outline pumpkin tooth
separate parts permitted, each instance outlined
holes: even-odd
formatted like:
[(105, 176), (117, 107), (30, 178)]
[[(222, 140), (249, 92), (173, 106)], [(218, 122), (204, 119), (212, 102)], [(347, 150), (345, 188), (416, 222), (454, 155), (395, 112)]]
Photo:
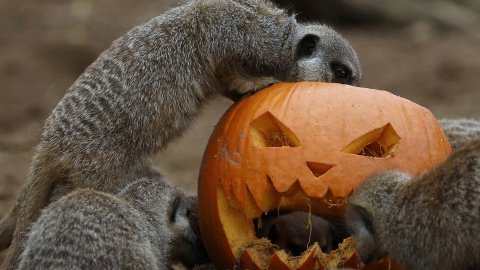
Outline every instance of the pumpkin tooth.
[(307, 197), (307, 196), (302, 187), (298, 179), (296, 181), (292, 183), (290, 187), (284, 192), (281, 193), (282, 196), (287, 197), (299, 196), (300, 197)]
[(276, 252), (272, 257), (269, 263), (269, 269), (286, 269), (311, 270), (313, 269), (318, 270), (322, 270), (324, 269), (319, 260), (318, 261), (318, 256), (320, 249), (319, 245), (316, 243), (309, 247), (301, 256), (295, 257), (290, 256), (282, 250)]
[(317, 245), (319, 244), (315, 243), (318, 247), (311, 251), (308, 256), (304, 261), (297, 269), (300, 270), (308, 270), (312, 269), (319, 270), (323, 270), (325, 269), (319, 259), (319, 255), (321, 252), (321, 248)]
[(230, 196), (226, 198), (228, 199), (227, 200), (230, 206), (235, 209), (238, 210), (243, 210), (240, 204), (236, 198), (234, 197), (236, 196)]
[(245, 195), (246, 200), (245, 205), (245, 216), (250, 219), (259, 217), (262, 213), (262, 212), (258, 206), (249, 188), (247, 186), (246, 193), (246, 197)]
[(261, 211), (263, 212), (267, 212), (275, 208), (278, 208), (282, 199), (280, 195), (276, 190), (269, 176), (267, 174), (266, 181), (266, 187), (264, 192), (264, 196), (262, 196), (262, 203), (260, 207)]
[[(243, 248), (241, 249), (238, 257), (239, 257), (241, 268), (238, 269), (267, 269), (269, 266), (269, 262), (278, 249), (267, 239), (255, 239), (249, 243)], [(238, 265), (238, 258), (236, 263)]]
[[(328, 254), (320, 253), (320, 261), (323, 266), (327, 269), (334, 269), (341, 268), (345, 266), (353, 267), (358, 269), (360, 267), (359, 262), (358, 255), (356, 247), (356, 242), (352, 237), (348, 237), (342, 242), (336, 250), (334, 250)], [(354, 266), (355, 262), (357, 264)]]
[(269, 263), (269, 267), (273, 269), (291, 270), (296, 269), (291, 267), (290, 267), (287, 262), (288, 260), (288, 255), (282, 250), (277, 252), (272, 256), (272, 258)]
[(254, 251), (250, 252), (249, 250), (244, 250), (241, 255), (239, 261), (240, 265), (238, 265), (238, 261), (237, 261), (235, 269), (243, 269), (258, 270), (262, 270), (267, 268), (262, 267), (257, 264), (257, 260), (255, 255), (259, 255)]
[(253, 223), (249, 220), (244, 217), (241, 210), (237, 210), (231, 207), (228, 202), (224, 192), (220, 186), (217, 191), (218, 210), (219, 214), (218, 215), (223, 228), (222, 234), (226, 235), (226, 239), (232, 247), (233, 254), (237, 254), (239, 250), (242, 246), (246, 246), (250, 242), (255, 240), (255, 236), (254, 232)]
[[(218, 188), (222, 191), (222, 193), (229, 205), (230, 206), (235, 209), (238, 210), (243, 210), (243, 209), (240, 203), (236, 198), (235, 194), (233, 194), (233, 190), (229, 184), (228, 187), (230, 188), (226, 188), (225, 189), (226, 185), (224, 185), (224, 180), (220, 181), (219, 182)], [(226, 181), (229, 183), (232, 181)]]
[(260, 174), (252, 172), (247, 172), (247, 175), (243, 178), (247, 178), (243, 181), (245, 181), (247, 188), (250, 192), (254, 199), (257, 207), (260, 208), (264, 200), (265, 194), (265, 193), (270, 192), (271, 192), (271, 190), (267, 190), (268, 186), (267, 179), (265, 178), (269, 177), (265, 174)]
[(354, 252), (356, 253), (352, 254), (348, 257), (346, 259), (343, 263), (339, 268), (359, 268), (360, 266), (360, 262), (358, 252)]

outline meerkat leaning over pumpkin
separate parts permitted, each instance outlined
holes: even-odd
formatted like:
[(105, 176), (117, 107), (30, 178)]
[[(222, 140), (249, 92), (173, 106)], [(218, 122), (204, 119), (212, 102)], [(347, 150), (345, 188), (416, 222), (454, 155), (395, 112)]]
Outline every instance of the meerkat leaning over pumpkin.
[(480, 138), (475, 138), (457, 148), (443, 164), (424, 175), (413, 177), (401, 172), (389, 171), (374, 175), (359, 186), (349, 200), (346, 215), (346, 222), (356, 239), (362, 261), (367, 262), (389, 256), (408, 269), (417, 270), (480, 269)]
[(196, 196), (187, 197), (184, 192), (161, 179), (141, 179), (130, 184), (116, 195), (109, 194), (89, 189), (79, 189), (49, 205), (32, 227), (25, 245), (25, 249), (22, 254), (19, 269), (170, 269), (169, 265), (173, 261), (179, 261), (191, 268), (196, 264), (207, 263), (208, 259), (199, 234), (196, 201)]
[(36, 149), (28, 178), (17, 203), (0, 224), (0, 249), (10, 247), (2, 268), (15, 269), (27, 234), (32, 223), (40, 216), (41, 210), (54, 200), (78, 188), (89, 188), (114, 194), (136, 179), (143, 177), (156, 177), (162, 174), (149, 162), (149, 157), (164, 148), (166, 144), (180, 136), (196, 117), (205, 103), (217, 94), (236, 100), (277, 81), (321, 81), (358, 85), (362, 75), (360, 65), (355, 52), (349, 43), (335, 31), (324, 25), (298, 23), (295, 18), (267, 1), (257, 0), (191, 0), (133, 29), (117, 40), (93, 62), (70, 88), (46, 121), (40, 142)]

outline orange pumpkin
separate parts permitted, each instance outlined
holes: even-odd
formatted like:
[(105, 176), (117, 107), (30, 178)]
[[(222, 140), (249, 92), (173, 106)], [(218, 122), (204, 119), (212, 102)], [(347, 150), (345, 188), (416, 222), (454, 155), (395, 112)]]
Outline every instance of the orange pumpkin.
[[(256, 238), (252, 220), (273, 209), (310, 211), (314, 214), (329, 216), (343, 216), (348, 197), (361, 182), (375, 172), (392, 169), (401, 170), (414, 175), (419, 175), (435, 167), (445, 160), (451, 149), (444, 132), (430, 111), (414, 103), (387, 92), (336, 84), (303, 82), (277, 84), (239, 101), (228, 110), (216, 126), (204, 154), (198, 185), (200, 226), (203, 240), (213, 262), (224, 269), (232, 269), (235, 264), (247, 269), (327, 269), (345, 266), (357, 268), (365, 267), (358, 260), (353, 239), (347, 238), (338, 249), (328, 254), (322, 253), (318, 245), (313, 245), (299, 257), (291, 257), (271, 244), (268, 240)], [(368, 265), (365, 269), (388, 269), (390, 260)]]

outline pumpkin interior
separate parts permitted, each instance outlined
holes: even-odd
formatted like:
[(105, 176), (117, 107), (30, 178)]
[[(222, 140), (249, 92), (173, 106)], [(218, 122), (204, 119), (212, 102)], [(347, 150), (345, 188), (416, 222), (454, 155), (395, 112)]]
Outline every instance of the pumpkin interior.
[(393, 127), (390, 123), (380, 128), (375, 129), (365, 134), (349, 144), (341, 152), (365, 156), (380, 158), (389, 158), (394, 156), (396, 152), (399, 143), (401, 139)]
[(301, 147), (300, 141), (293, 132), (280, 121), (276, 118), (269, 112), (266, 112), (255, 120), (250, 124), (250, 129), (253, 141), (253, 145), (256, 147)]

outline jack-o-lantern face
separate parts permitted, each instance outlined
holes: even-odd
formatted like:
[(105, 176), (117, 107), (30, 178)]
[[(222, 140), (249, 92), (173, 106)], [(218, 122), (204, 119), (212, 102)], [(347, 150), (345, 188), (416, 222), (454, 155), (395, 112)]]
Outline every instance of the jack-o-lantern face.
[(273, 209), (310, 211), (314, 214), (342, 217), (348, 197), (361, 182), (376, 172), (393, 169), (419, 175), (435, 167), (445, 160), (451, 150), (446, 137), (437, 121), (427, 109), (387, 92), (335, 84), (305, 82), (292, 84), (283, 83), (272, 86), (242, 100), (230, 108), (218, 123), (205, 152), (199, 179), (199, 214), (202, 237), (213, 262), (223, 268), (233, 268), (235, 263), (241, 263), (243, 268), (272, 269), (307, 269), (311, 266), (316, 269), (346, 266), (363, 267), (358, 261), (352, 239), (346, 239), (340, 248), (328, 254), (322, 253), (318, 245), (313, 245), (299, 257), (294, 258), (279, 250), (267, 241), (256, 238), (252, 220)]

